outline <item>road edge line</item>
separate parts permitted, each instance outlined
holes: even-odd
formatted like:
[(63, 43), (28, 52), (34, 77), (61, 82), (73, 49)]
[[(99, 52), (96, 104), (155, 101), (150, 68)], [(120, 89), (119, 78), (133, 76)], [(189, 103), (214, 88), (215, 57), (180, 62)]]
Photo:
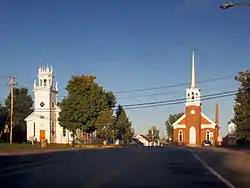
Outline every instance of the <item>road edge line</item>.
[(238, 188), (236, 187), (225, 178), (221, 175), (208, 165), (197, 155), (191, 150), (188, 148), (188, 149), (197, 160), (208, 170), (214, 175), (227, 186), (230, 188)]

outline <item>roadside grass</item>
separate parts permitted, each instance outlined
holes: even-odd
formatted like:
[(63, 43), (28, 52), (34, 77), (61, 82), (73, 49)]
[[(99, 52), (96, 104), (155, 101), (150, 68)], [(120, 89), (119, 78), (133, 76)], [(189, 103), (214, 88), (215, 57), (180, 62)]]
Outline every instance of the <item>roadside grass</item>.
[(24, 143), (20, 144), (14, 143), (11, 144), (7, 143), (0, 143), (0, 150), (13, 150), (18, 149), (16, 150), (25, 149), (43, 149), (47, 148), (52, 149), (63, 149), (72, 148), (72, 145), (62, 144), (49, 144), (48, 147), (43, 148), (39, 145), (41, 144), (37, 144), (33, 146), (31, 145), (33, 144)]
[(89, 144), (77, 145), (74, 147), (72, 145), (73, 144), (48, 144), (48, 146), (46, 147), (41, 147), (40, 144), (35, 144), (37, 145), (32, 146), (32, 144), (25, 143), (21, 144), (13, 143), (12, 144), (6, 143), (0, 143), (0, 151), (3, 150), (18, 150), (23, 149), (21, 150), (28, 149), (62, 149), (68, 149), (78, 147), (76, 148), (111, 148), (120, 147), (122, 146), (106, 145), (107, 146), (96, 144)]
[(33, 148), (31, 144), (21, 143), (23, 144), (11, 143), (13, 144), (7, 143), (0, 143), (0, 150), (5, 149), (29, 149)]

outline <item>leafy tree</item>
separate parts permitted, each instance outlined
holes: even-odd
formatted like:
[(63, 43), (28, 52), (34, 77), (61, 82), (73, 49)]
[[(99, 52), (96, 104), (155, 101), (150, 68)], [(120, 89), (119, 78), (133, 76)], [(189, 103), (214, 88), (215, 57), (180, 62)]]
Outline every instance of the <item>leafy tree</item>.
[(159, 131), (156, 126), (152, 126), (148, 131), (147, 137), (148, 137), (151, 142), (153, 138), (154, 142), (156, 142), (160, 139), (159, 132)]
[(58, 120), (59, 120), (61, 126), (66, 128), (72, 131), (74, 135), (76, 129), (79, 128), (85, 132), (92, 132), (95, 128), (95, 124), (100, 112), (107, 108), (110, 109), (115, 106), (115, 97), (111, 91), (106, 91), (100, 86), (95, 82), (96, 77), (92, 76), (87, 76), (81, 75), (79, 76), (74, 76), (70, 79), (66, 88), (68, 95), (62, 101), (60, 105), (61, 111), (60, 111)]
[[(6, 123), (7, 125), (8, 117), (8, 111), (6, 107), (1, 104), (0, 105), (0, 139), (3, 140), (4, 140), (4, 130)], [(7, 141), (6, 139), (5, 141)]]
[(95, 123), (96, 128), (96, 132), (99, 137), (106, 138), (106, 139), (111, 138), (115, 138), (118, 132), (115, 126), (115, 117), (113, 115), (113, 110), (109, 109), (104, 109), (106, 110), (101, 111), (96, 121), (96, 125)]
[[(26, 141), (26, 123), (24, 120), (26, 117), (32, 113), (32, 109), (33, 101), (31, 95), (29, 95), (28, 90), (28, 89), (23, 87), (21, 88), (14, 88), (14, 98), (13, 103), (14, 101), (13, 108), (13, 142), (18, 142), (20, 143)], [(5, 101), (6, 108), (8, 109), (8, 114), (9, 116), (10, 108), (10, 93), (9, 95)]]
[(134, 135), (134, 132), (132, 128), (132, 123), (127, 116), (127, 115), (124, 109), (121, 105), (118, 105), (117, 109), (116, 110), (116, 127), (118, 130), (118, 132), (117, 139), (124, 140), (128, 143), (133, 135)]
[(172, 124), (177, 121), (180, 117), (184, 115), (184, 113), (176, 113), (178, 114), (169, 115), (168, 120), (165, 121), (166, 130), (167, 132), (168, 138), (172, 138), (173, 140), (173, 128)]
[(239, 72), (239, 73), (235, 78), (235, 80), (239, 82), (240, 86), (237, 93), (236, 94), (234, 110), (234, 116), (232, 120), (237, 126), (237, 135), (240, 140), (246, 141), (250, 141), (250, 70), (245, 70), (247, 71)]

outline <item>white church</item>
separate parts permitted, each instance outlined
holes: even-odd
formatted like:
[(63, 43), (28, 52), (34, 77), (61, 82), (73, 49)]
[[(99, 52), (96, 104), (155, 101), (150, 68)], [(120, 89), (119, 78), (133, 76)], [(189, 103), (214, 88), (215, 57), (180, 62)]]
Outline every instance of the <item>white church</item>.
[(40, 67), (38, 70), (38, 84), (36, 80), (34, 82), (34, 90), (33, 88), (34, 96), (34, 110), (25, 120), (27, 124), (27, 140), (32, 140), (36, 139), (39, 143), (43, 139), (47, 139), (47, 143), (54, 143), (63, 144), (72, 143), (73, 138), (72, 137), (71, 132), (60, 126), (58, 120), (60, 109), (58, 105), (58, 89), (57, 82), (54, 82), (54, 73), (52, 67), (46, 66), (48, 67)]

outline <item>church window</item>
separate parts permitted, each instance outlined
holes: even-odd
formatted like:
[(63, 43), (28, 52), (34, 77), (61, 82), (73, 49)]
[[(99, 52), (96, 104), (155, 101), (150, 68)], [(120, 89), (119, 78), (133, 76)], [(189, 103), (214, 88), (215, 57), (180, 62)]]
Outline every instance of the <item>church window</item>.
[(42, 86), (42, 79), (40, 79), (40, 86)]
[(35, 131), (36, 133), (35, 124), (34, 122), (33, 129), (33, 135), (35, 138)]
[(51, 123), (51, 131), (53, 138), (55, 135), (56, 130), (55, 123), (53, 120)]
[(190, 97), (190, 94), (188, 92), (188, 97)]
[(66, 134), (66, 128), (63, 128), (63, 135), (65, 138)]
[(198, 96), (198, 93), (196, 93), (196, 96)]
[(184, 132), (180, 131), (179, 130), (178, 137), (179, 142), (183, 142), (183, 133)]
[(192, 92), (192, 98), (194, 101), (194, 92)]
[(210, 131), (208, 129), (206, 132), (206, 140), (210, 140)]
[(48, 80), (44, 79), (44, 86), (47, 86), (47, 81)]

